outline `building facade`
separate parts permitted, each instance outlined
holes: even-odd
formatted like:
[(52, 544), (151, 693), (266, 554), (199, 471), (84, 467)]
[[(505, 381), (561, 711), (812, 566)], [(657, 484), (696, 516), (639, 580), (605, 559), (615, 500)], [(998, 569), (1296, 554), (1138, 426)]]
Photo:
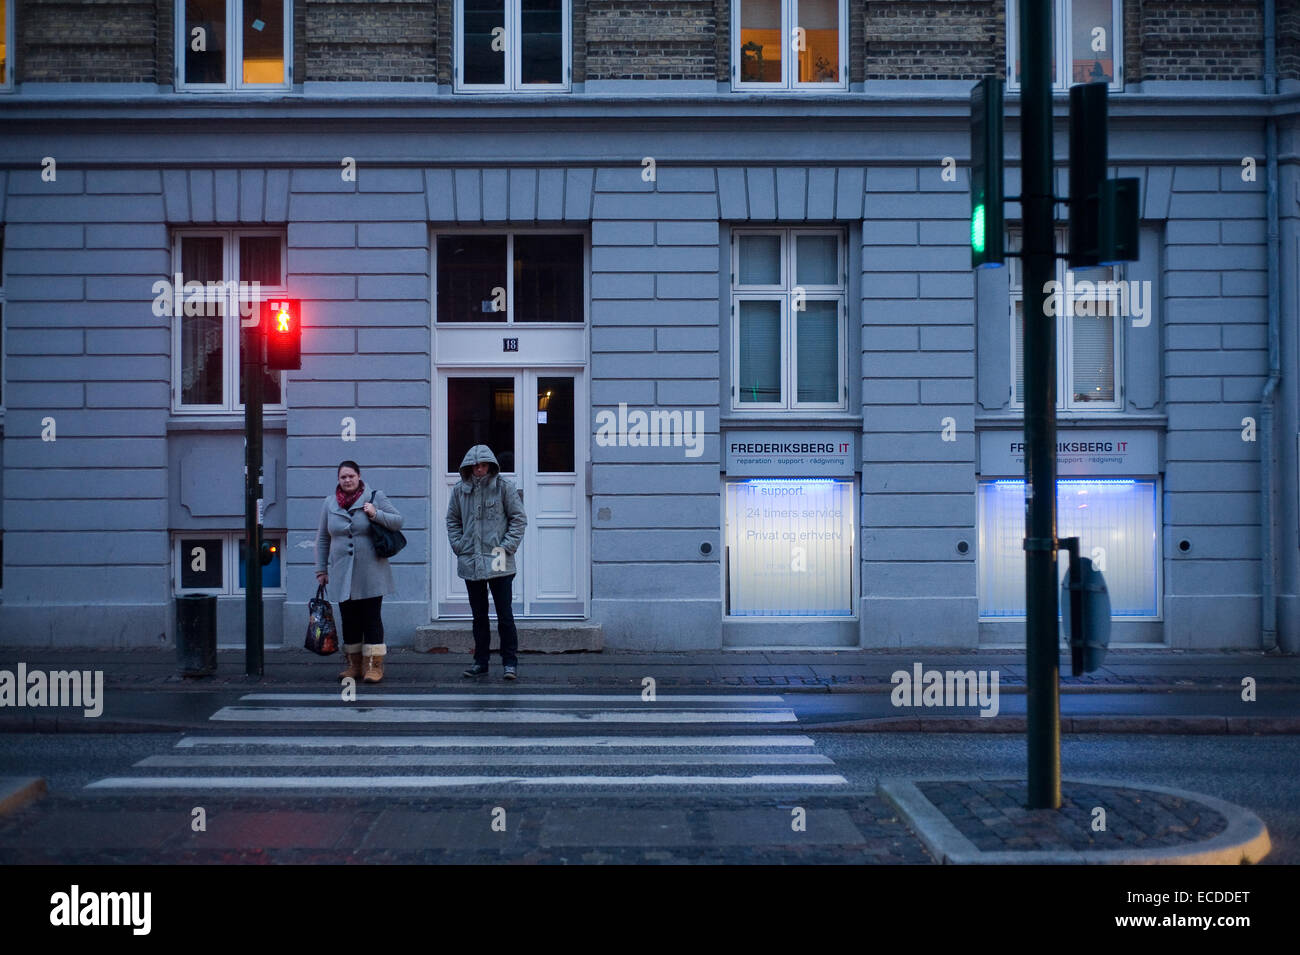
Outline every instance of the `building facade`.
[[(282, 554), (264, 573), (268, 644), (298, 642), (310, 595), (317, 519), (340, 460), (352, 459), (404, 514), (409, 545), (394, 561), (398, 593), (384, 600), (389, 643), (413, 644), (419, 628), (469, 617), (442, 519), (464, 450), (487, 442), (522, 489), (529, 519), (515, 592), (520, 617), (598, 623), (606, 647), (694, 650), (734, 646), (969, 647), (1023, 642), (1022, 292), (1018, 268), (970, 269), (969, 90), (983, 74), (1007, 77), (1007, 196), (1018, 194), (1016, 5), (1000, 0), (449, 0), (409, 3), (199, 0), (107, 4), (4, 0), (4, 89), (0, 94), (3, 568), (0, 639), (16, 645), (154, 646), (174, 639), (176, 595), (217, 593), (222, 642), (242, 642), (243, 433), (239, 319), (251, 294), (300, 298), (305, 322), (302, 370), (267, 375), (264, 525)], [(1054, 0), (1058, 195), (1065, 196), (1066, 91), (1073, 82), (1109, 82), (1111, 171), (1141, 180), (1140, 260), (1103, 270), (1059, 271), (1056, 301), (1060, 525), (1107, 574), (1118, 645), (1298, 649), (1297, 313), (1300, 276), (1300, 6), (1290, 1)], [(1009, 243), (1015, 249), (1018, 204), (1008, 203)]]

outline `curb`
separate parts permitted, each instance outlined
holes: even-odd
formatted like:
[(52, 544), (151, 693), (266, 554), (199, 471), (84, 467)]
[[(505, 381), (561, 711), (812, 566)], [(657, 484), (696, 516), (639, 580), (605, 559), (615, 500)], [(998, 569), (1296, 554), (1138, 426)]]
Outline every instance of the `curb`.
[(1208, 840), (1183, 846), (1132, 850), (1075, 850), (981, 851), (957, 830), (943, 813), (921, 794), (915, 782), (968, 781), (973, 777), (946, 777), (911, 780), (898, 778), (881, 779), (876, 792), (897, 809), (933, 856), (943, 864), (971, 865), (1030, 864), (1061, 865), (1102, 864), (1234, 865), (1260, 862), (1272, 848), (1267, 829), (1258, 816), (1246, 809), (1213, 797), (1174, 788), (1106, 779), (1074, 778), (1061, 781), (1168, 794), (1199, 803), (1224, 815), (1228, 823), (1225, 832)]
[(0, 816), (4, 816), (18, 811), (30, 803), (42, 798), (47, 792), (47, 785), (45, 779), (38, 777), (0, 777)]
[[(1300, 734), (1300, 717), (1126, 716), (1094, 716), (1062, 717), (1060, 721), (1061, 734), (1114, 733), (1135, 734), (1233, 735), (1281, 735)], [(1018, 734), (1027, 732), (1026, 718), (1022, 716), (1005, 717), (931, 717), (927, 718), (893, 717), (821, 723), (801, 721), (800, 726), (807, 732), (880, 733), (892, 732), (915, 733), (961, 733)]]

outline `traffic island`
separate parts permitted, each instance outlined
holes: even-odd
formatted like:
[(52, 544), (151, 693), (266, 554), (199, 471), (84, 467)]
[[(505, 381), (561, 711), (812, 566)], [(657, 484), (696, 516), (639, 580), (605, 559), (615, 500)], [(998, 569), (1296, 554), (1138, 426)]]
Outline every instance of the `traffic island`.
[(1248, 810), (1209, 796), (1171, 788), (1113, 780), (1077, 779), (1061, 781), (1061, 809), (1027, 809), (1027, 785), (1024, 780), (964, 779), (913, 779), (881, 779), (877, 794), (895, 806), (936, 859), (949, 864), (1231, 864), (1260, 862), (1272, 848), (1264, 822)]

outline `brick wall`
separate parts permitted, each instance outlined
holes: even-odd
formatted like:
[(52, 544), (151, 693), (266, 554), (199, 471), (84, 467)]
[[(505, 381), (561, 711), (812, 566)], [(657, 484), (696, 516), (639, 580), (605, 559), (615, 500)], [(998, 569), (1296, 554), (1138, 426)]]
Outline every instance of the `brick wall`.
[(1141, 0), (1141, 78), (1147, 80), (1242, 80), (1261, 79), (1263, 70), (1263, 25), (1261, 4), (1240, 0)]
[(17, 6), (16, 33), (18, 82), (156, 82), (156, 54), (157, 22), (154, 2), (123, 2), (119, 0), (84, 0), (77, 2), (62, 0), (25, 0)]
[(437, 36), (439, 31), (439, 4), (431, 0), (411, 0), (407, 2), (376, 2), (372, 0), (307, 0), (305, 7), (305, 31), (306, 81), (438, 82)]
[(586, 7), (586, 40), (585, 74), (588, 79), (713, 79), (717, 74), (717, 23), (714, 0), (588, 0)]
[(1004, 75), (1005, 41), (1004, 3), (993, 0), (862, 0), (854, 5), (864, 7), (865, 47), (855, 46), (850, 54), (853, 79), (976, 80), (987, 74)]
[(1300, 79), (1300, 4), (1279, 4), (1277, 12), (1277, 69), (1280, 77), (1295, 79)]

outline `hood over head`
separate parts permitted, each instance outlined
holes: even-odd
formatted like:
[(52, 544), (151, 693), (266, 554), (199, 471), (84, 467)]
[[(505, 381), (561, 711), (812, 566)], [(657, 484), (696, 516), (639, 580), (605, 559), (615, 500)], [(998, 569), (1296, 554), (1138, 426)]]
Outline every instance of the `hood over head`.
[(471, 447), (465, 456), (459, 469), (463, 480), (469, 482), (473, 480), (472, 468), (476, 463), (487, 463), (489, 467), (489, 476), (496, 476), (500, 470), (498, 462), (490, 448), (486, 445), (479, 444)]

